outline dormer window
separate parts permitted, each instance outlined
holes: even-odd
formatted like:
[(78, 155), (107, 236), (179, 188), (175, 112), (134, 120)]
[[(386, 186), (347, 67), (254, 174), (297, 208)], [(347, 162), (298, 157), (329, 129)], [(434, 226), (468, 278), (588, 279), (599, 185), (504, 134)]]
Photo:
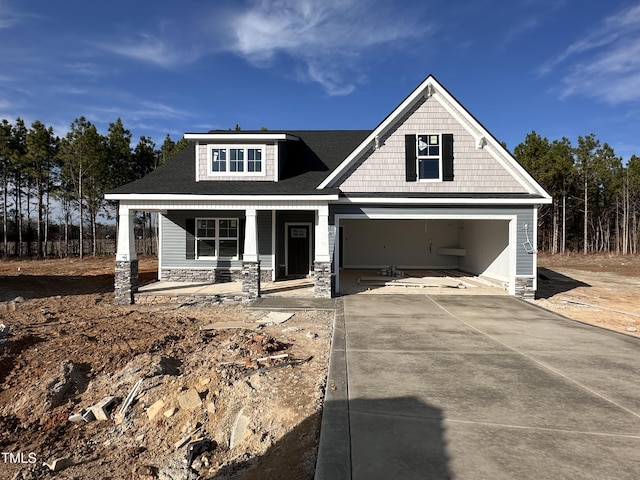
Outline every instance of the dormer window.
[(209, 170), (211, 175), (264, 175), (264, 167), (263, 158), (265, 147), (261, 146), (214, 145), (209, 148)]

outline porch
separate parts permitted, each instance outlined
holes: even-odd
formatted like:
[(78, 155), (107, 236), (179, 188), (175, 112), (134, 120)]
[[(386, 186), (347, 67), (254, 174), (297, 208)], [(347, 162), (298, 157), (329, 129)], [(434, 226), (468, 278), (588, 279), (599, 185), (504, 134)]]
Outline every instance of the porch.
[[(158, 281), (139, 287), (134, 297), (135, 303), (142, 304), (167, 303), (182, 303), (193, 301), (208, 303), (239, 303), (243, 301), (242, 281), (220, 283), (184, 282)], [(315, 280), (312, 276), (305, 278), (285, 279), (261, 283), (261, 298), (280, 297), (314, 298), (314, 286)]]

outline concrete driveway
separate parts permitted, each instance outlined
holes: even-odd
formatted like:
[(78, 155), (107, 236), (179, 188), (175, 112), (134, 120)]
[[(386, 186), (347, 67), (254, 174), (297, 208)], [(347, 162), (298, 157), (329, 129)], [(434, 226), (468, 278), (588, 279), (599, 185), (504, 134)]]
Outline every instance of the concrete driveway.
[(495, 296), (352, 295), (344, 298), (344, 317), (339, 316), (334, 335), (316, 476), (316, 480), (429, 479), (636, 479), (640, 477), (640, 340), (571, 321), (511, 297)]

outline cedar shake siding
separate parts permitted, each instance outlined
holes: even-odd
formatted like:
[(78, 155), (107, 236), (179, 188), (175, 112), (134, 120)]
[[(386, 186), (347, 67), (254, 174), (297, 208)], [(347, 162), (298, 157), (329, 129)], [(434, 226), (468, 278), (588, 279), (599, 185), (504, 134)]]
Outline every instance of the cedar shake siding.
[[(336, 185), (344, 193), (357, 193), (378, 192), (402, 194), (407, 193), (528, 193), (508, 169), (492, 156), (488, 146), (478, 149), (475, 138), (443, 107), (435, 97), (430, 97), (418, 103), (416, 107), (397, 122), (395, 128), (390, 130), (386, 137), (380, 138), (380, 147), (375, 150), (370, 149), (361, 160), (351, 167)], [(417, 134), (453, 134), (453, 152), (447, 152), (443, 141), (443, 157), (448, 153), (453, 153), (453, 160), (449, 165), (443, 160), (443, 182), (431, 181), (423, 182), (416, 180), (415, 151), (411, 160), (407, 158), (407, 148), (415, 148), (414, 143), (409, 144), (409, 137)]]

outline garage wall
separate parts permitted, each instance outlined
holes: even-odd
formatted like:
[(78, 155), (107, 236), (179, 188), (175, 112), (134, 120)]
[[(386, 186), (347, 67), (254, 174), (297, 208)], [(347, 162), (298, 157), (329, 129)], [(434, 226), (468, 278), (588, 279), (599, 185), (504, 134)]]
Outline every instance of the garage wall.
[(458, 236), (460, 247), (466, 249), (466, 255), (459, 258), (459, 269), (477, 275), (481, 275), (505, 282), (509, 282), (509, 222), (500, 220), (460, 220)]
[(381, 219), (377, 220), (345, 219), (340, 224), (343, 229), (344, 240), (343, 249), (343, 267), (348, 268), (378, 268), (396, 265), (401, 268), (457, 268), (457, 257), (438, 255), (437, 249), (443, 247), (453, 247), (458, 245), (458, 220), (403, 220)]

